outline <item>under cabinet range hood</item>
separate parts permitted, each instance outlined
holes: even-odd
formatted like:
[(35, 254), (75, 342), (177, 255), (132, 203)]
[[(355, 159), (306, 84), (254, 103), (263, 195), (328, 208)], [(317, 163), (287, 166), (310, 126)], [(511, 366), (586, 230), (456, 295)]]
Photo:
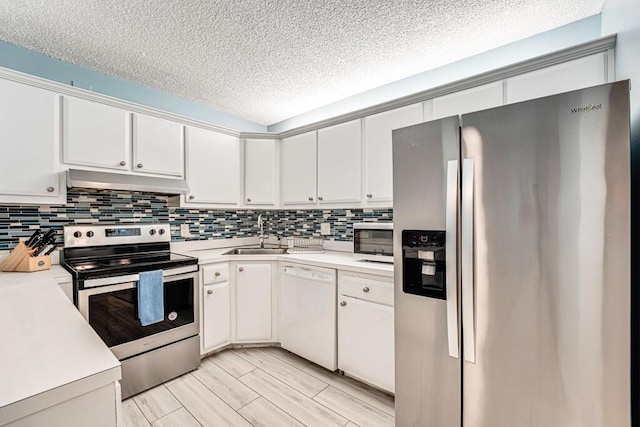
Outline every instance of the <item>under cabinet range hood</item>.
[(72, 169), (67, 170), (67, 188), (83, 188), (134, 191), (163, 194), (171, 195), (188, 194), (189, 188), (185, 180), (155, 177), (91, 171)]

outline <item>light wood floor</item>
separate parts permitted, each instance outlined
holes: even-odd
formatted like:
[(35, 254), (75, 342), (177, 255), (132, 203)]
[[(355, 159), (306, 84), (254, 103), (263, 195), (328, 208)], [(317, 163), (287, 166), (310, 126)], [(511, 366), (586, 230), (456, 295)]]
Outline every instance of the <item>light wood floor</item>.
[(394, 402), (393, 397), (349, 378), (340, 376), (279, 348), (255, 348), (227, 350), (203, 360), (199, 369), (123, 401), (123, 421), (125, 426), (177, 426), (181, 427), (200, 426), (323, 426), (394, 426)]

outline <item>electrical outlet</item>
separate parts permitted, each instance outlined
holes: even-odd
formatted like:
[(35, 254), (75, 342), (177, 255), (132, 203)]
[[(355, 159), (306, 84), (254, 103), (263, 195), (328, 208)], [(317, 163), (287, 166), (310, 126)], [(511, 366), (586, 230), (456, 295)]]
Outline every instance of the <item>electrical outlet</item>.
[(181, 237), (192, 237), (192, 235), (189, 229), (189, 225), (187, 224), (181, 224), (180, 227), (180, 233)]
[(331, 234), (331, 230), (330, 223), (321, 223), (321, 235), (326, 236), (330, 235)]

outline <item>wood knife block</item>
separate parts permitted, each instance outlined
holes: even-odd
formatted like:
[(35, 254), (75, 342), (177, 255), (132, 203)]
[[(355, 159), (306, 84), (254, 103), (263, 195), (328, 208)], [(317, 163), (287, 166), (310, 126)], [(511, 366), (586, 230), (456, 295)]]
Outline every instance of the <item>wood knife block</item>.
[(27, 247), (24, 242), (20, 242), (11, 252), (0, 265), (0, 271), (9, 271), (32, 272), (50, 269), (51, 266), (50, 255), (34, 257), (32, 255), (33, 250)]

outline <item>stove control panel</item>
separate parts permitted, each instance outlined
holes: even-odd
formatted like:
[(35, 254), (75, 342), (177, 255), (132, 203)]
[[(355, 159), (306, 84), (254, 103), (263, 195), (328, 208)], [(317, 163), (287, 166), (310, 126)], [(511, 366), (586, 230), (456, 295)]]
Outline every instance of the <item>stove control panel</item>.
[(104, 246), (122, 244), (132, 244), (149, 243), (170, 242), (171, 238), (169, 224), (119, 224), (117, 225), (77, 225), (64, 227), (64, 244), (66, 248), (79, 247)]

